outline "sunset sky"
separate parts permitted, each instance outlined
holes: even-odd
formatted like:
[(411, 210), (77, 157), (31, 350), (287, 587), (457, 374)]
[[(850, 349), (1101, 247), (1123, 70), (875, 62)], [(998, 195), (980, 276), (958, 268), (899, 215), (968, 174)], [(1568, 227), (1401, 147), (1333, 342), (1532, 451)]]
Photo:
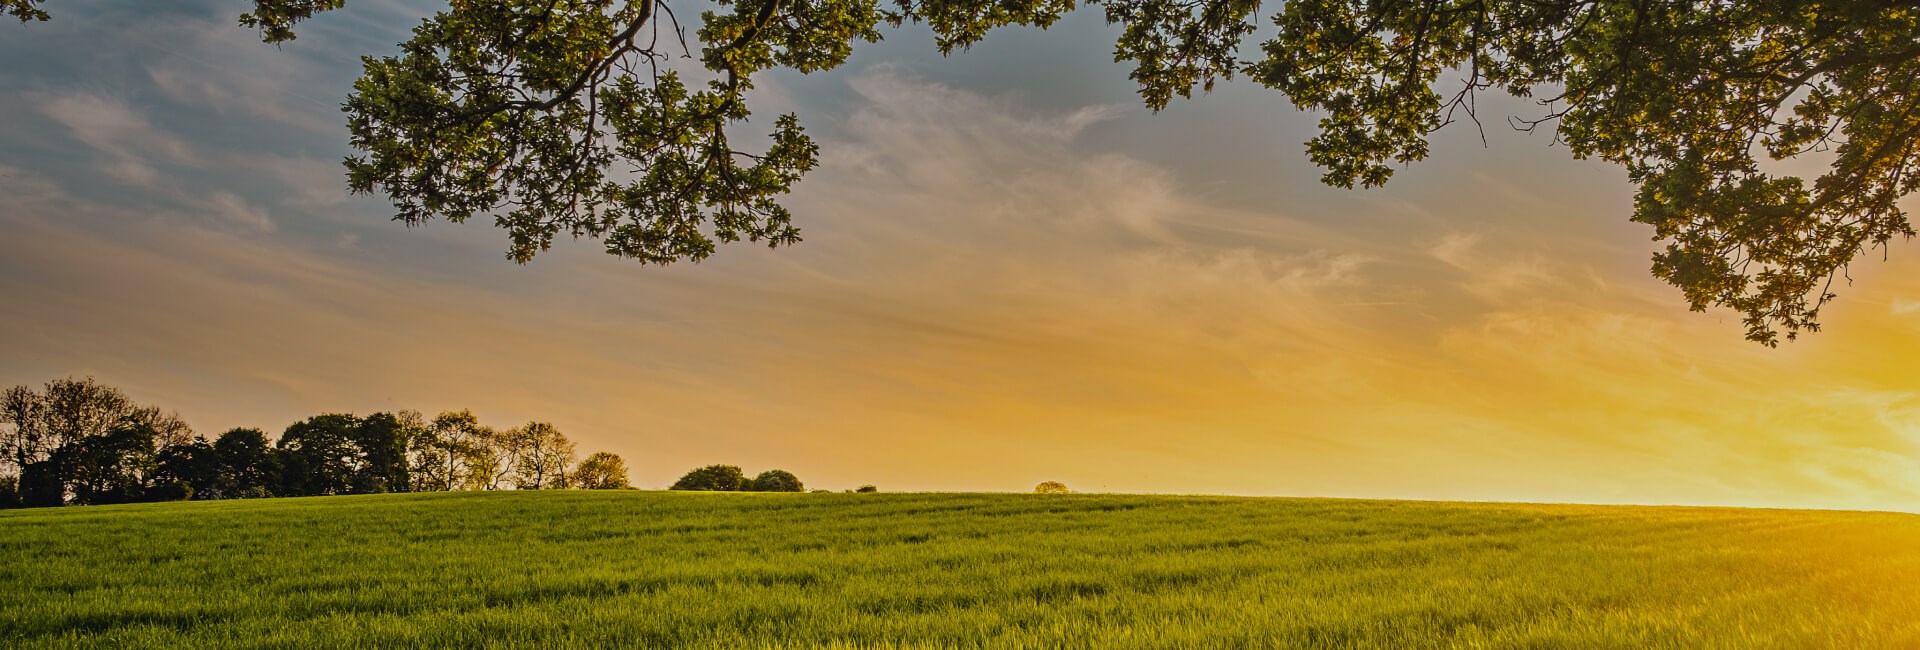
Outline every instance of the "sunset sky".
[(483, 221), (404, 228), (379, 197), (348, 196), (339, 159), (349, 152), (339, 106), (366, 53), (389, 53), (433, 3), (353, 0), (277, 50), (235, 23), (244, 1), (61, 0), (50, 23), (0, 25), (0, 386), (85, 374), (179, 413), (206, 435), (241, 425), (276, 431), (312, 413), (469, 409), (496, 427), (550, 420), (587, 450), (621, 453), (637, 486), (662, 488), (689, 467), (717, 462), (789, 469), (817, 488), (877, 483), (884, 490), (1027, 490), (1043, 479), (1090, 491), (1920, 509), (1920, 245), (1902, 244), (1858, 262), (1818, 335), (1771, 350), (1745, 341), (1736, 314), (1688, 312), (1678, 292), (1647, 275), (1650, 229), (1627, 221), (1632, 192), (1620, 167), (1574, 159), (1547, 134), (1512, 133), (1497, 117), (1534, 111), (1519, 101), (1488, 101), (1487, 146), (1470, 126), (1441, 132), (1431, 158), (1369, 192), (1324, 187), (1302, 149), (1317, 119), (1243, 79), (1156, 115), (1140, 105), (1098, 12), (1081, 11), (1050, 30), (1001, 30), (971, 51), (940, 58), (923, 28), (895, 29), (832, 73), (769, 75), (752, 98), (759, 132), (780, 112), (795, 111), (822, 147), (822, 163), (789, 200), (806, 241), (783, 249), (734, 244), (703, 263), (650, 268), (604, 255), (596, 242), (564, 240), (525, 267), (505, 260), (506, 234)]

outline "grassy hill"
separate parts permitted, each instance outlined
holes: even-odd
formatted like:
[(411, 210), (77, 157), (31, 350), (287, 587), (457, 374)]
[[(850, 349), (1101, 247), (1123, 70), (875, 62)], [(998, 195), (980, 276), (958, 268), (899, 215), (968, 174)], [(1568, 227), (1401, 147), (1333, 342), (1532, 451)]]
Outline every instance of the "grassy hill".
[(972, 494), (715, 494), (562, 492), (439, 494), (183, 503), (0, 512), (0, 646), (17, 647), (456, 645), (635, 647), (1073, 647), (1077, 648), (1422, 647), (1907, 647), (1920, 647), (1920, 516), (1868, 513), (1151, 496)]

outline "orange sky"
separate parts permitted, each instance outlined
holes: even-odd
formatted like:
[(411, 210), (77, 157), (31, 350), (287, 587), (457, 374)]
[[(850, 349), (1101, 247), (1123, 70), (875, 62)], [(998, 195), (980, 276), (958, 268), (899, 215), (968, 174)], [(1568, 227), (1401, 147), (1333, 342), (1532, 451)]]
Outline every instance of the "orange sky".
[[(792, 199), (807, 242), (774, 252), (739, 244), (703, 264), (649, 269), (601, 255), (591, 242), (565, 243), (525, 268), (503, 261), (504, 238), (482, 223), (410, 230), (385, 221), (379, 202), (343, 196), (330, 106), (355, 48), (326, 49), (327, 23), (286, 53), (225, 62), (217, 52), (248, 46), (245, 31), (193, 15), (161, 17), (124, 46), (138, 63), (81, 61), (59, 76), (10, 72), (0, 113), (29, 116), (0, 128), (0, 284), (0, 382), (15, 384), (86, 373), (180, 412), (204, 433), (242, 425), (276, 429), (314, 412), (470, 408), (497, 427), (550, 419), (582, 445), (625, 455), (639, 486), (664, 486), (688, 467), (715, 462), (790, 469), (814, 486), (925, 490), (1019, 490), (1057, 479), (1078, 490), (1920, 509), (1920, 249), (1897, 244), (1889, 262), (1862, 261), (1819, 335), (1771, 350), (1746, 342), (1733, 314), (1686, 312), (1677, 292), (1647, 276), (1648, 233), (1626, 220), (1631, 190), (1616, 167), (1572, 160), (1542, 137), (1450, 131), (1436, 140), (1434, 159), (1405, 170), (1386, 189), (1358, 192), (1319, 187), (1299, 148), (1313, 124), (1274, 95), (1244, 87), (1149, 115), (1096, 46), (1039, 71), (1007, 72), (1024, 56), (1064, 47), (1033, 34), (1006, 34), (1003, 54), (910, 58), (925, 42), (888, 46), (832, 75), (768, 80), (759, 110), (798, 110), (820, 138), (825, 162)], [(32, 48), (116, 25), (79, 19), (0, 48)], [(1102, 36), (1096, 20), (1058, 29), (1069, 44)], [(1089, 73), (1116, 77), (1113, 85), (1075, 86)]]

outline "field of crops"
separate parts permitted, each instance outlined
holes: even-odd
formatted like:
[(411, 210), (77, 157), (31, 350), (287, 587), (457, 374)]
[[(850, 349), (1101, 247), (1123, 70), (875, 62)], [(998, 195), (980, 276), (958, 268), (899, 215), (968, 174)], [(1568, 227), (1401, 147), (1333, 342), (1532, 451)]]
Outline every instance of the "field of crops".
[(1153, 496), (973, 494), (717, 494), (557, 491), (336, 497), (0, 511), (0, 646), (20, 647), (453, 645), (631, 647), (1059, 647), (1084, 648), (1727, 647), (1920, 648), (1920, 517), (1901, 514)]

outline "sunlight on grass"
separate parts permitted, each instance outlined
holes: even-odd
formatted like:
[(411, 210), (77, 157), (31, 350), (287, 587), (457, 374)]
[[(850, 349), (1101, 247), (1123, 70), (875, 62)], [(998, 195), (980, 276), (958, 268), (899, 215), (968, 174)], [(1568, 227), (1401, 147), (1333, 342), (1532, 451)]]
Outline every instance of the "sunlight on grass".
[(978, 494), (696, 494), (641, 492), (431, 494), (158, 504), (0, 512), (0, 642), (12, 647), (455, 645), (750, 647), (1621, 647), (1920, 647), (1920, 516), (1873, 513), (1150, 496)]

